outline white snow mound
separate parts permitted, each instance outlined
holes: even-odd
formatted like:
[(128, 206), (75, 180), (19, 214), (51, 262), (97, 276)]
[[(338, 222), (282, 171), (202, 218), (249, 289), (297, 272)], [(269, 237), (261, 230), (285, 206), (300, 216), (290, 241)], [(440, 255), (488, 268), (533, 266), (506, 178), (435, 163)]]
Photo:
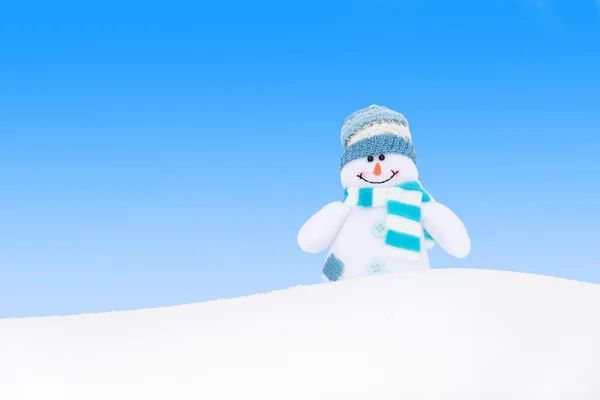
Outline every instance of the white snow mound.
[(255, 296), (165, 308), (74, 316), (0, 320), (0, 400), (119, 400), (312, 399), (397, 399), (529, 399), (600, 399), (600, 285), (518, 273), (460, 269), (383, 275), (335, 283), (305, 286)]

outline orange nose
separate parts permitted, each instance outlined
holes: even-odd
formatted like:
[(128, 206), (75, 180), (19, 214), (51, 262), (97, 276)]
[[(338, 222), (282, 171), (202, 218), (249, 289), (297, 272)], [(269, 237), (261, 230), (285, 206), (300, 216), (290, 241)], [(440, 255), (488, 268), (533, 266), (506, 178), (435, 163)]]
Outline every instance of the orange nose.
[(379, 161), (376, 165), (374, 170), (373, 173), (377, 176), (381, 175), (382, 171), (381, 172), (381, 168)]

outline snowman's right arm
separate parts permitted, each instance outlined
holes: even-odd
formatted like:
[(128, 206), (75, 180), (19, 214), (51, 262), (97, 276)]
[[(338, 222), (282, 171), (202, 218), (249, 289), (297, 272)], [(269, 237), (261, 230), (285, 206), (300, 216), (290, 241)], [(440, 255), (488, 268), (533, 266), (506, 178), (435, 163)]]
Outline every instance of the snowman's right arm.
[(349, 214), (352, 208), (346, 204), (342, 203), (340, 200), (327, 205), (320, 210), (314, 215), (303, 225), (298, 234), (297, 240), (300, 247), (303, 251), (310, 253), (317, 253), (322, 251), (329, 247), (332, 243)]

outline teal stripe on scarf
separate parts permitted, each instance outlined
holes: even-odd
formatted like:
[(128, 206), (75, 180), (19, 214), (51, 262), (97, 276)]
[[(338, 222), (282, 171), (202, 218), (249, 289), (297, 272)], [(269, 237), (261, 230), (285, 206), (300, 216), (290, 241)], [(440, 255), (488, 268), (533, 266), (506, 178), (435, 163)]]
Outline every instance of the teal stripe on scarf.
[(386, 238), (385, 243), (390, 246), (416, 252), (420, 252), (421, 248), (420, 237), (395, 231), (388, 230)]
[(428, 230), (423, 229), (424, 236), (425, 240), (434, 241), (434, 238), (429, 234), (430, 233), (426, 231)]
[(421, 220), (421, 208), (417, 206), (398, 202), (393, 200), (389, 200), (387, 206), (387, 210), (388, 214), (399, 216), (415, 221), (420, 222)]
[(361, 188), (360, 187), (359, 192), (358, 206), (365, 207), (367, 208), (372, 207), (373, 201), (373, 189), (371, 188)]

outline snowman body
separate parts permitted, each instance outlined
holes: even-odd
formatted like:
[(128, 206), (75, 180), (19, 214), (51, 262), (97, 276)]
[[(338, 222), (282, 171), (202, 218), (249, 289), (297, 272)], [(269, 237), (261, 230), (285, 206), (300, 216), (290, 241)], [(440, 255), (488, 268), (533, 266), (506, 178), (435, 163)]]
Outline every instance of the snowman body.
[(365, 208), (359, 207), (353, 207), (329, 249), (323, 269), (323, 275), (327, 281), (343, 280), (385, 273), (403, 272), (429, 269), (429, 262), (425, 240), (421, 234), (421, 251), (418, 261), (413, 261), (391, 257), (385, 250), (386, 227), (385, 223), (386, 217), (386, 207)]

